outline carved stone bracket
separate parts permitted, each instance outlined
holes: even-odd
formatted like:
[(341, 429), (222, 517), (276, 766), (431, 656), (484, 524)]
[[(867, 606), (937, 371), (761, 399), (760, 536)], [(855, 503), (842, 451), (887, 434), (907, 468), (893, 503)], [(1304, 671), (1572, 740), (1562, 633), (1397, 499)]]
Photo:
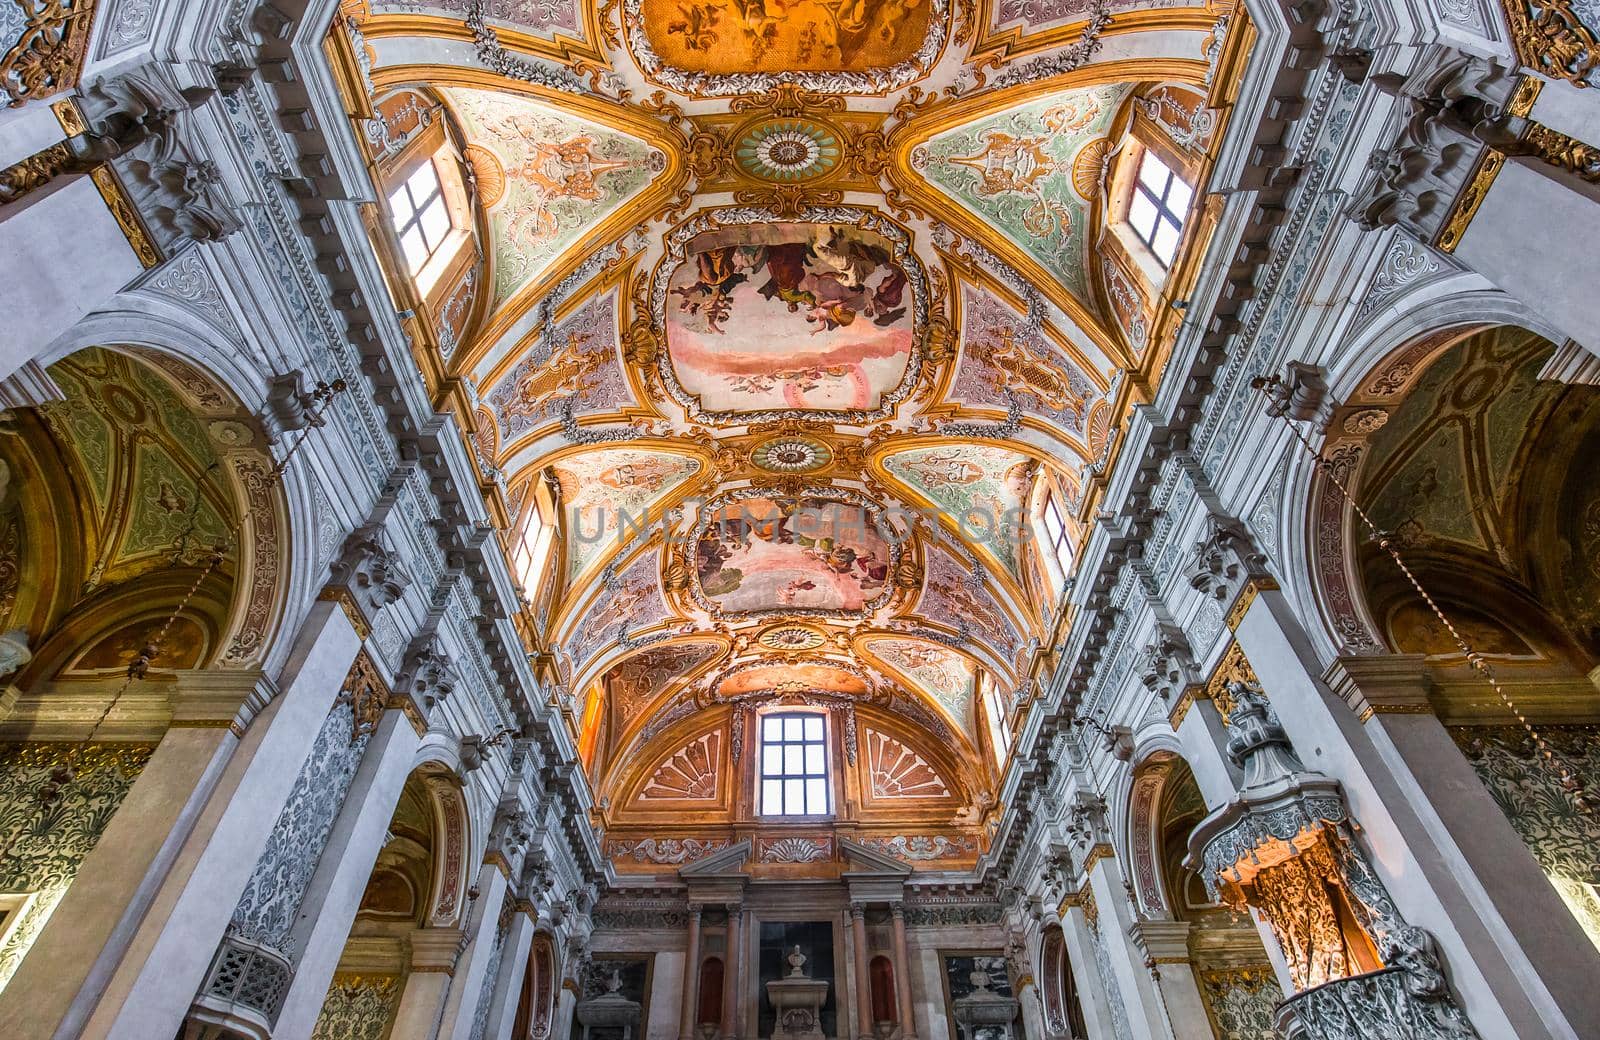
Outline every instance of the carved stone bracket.
[(1174, 624), (1163, 622), (1158, 625), (1154, 641), (1145, 647), (1141, 656), (1142, 667), (1141, 680), (1144, 686), (1160, 697), (1163, 703), (1172, 706), (1185, 691), (1201, 681), (1191, 645), (1182, 630)]
[(1420, 241), (1438, 244), (1449, 220), (1490, 146), (1514, 139), (1507, 107), (1517, 81), (1513, 73), (1490, 60), (1435, 46), (1426, 53), (1412, 73), (1404, 78), (1374, 77), (1376, 85), (1399, 97), (1402, 126), (1392, 145), (1375, 151), (1369, 163), (1372, 172), (1355, 195), (1349, 215), (1368, 231), (1396, 224)]
[(1206, 537), (1196, 544), (1189, 575), (1192, 586), (1224, 605), (1232, 605), (1251, 582), (1270, 583), (1272, 579), (1265, 566), (1267, 558), (1256, 546), (1242, 523), (1236, 519), (1213, 516), (1209, 519)]
[(165, 255), (173, 255), (190, 241), (217, 241), (241, 227), (234, 202), (223, 189), (217, 165), (192, 147), (180, 131), (188, 114), (210, 100), (216, 91), (208, 87), (177, 87), (170, 67), (149, 64), (91, 83), (80, 100), (88, 130), (79, 149), (87, 155), (110, 161), (142, 220)]
[(382, 609), (397, 600), (412, 581), (402, 562), (399, 554), (388, 546), (387, 537), (379, 525), (366, 525), (356, 530), (347, 538), (341, 557), (331, 566), (330, 585), (345, 594), (334, 598), (357, 610), (369, 632)]

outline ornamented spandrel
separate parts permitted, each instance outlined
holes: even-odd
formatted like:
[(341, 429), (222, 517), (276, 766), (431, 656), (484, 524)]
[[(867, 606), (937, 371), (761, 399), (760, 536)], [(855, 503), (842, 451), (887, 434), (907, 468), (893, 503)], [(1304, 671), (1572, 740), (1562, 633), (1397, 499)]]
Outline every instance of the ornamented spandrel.
[(1552, 78), (1565, 80), (1580, 86), (1589, 85), (1589, 78), (1600, 61), (1600, 44), (1592, 26), (1585, 24), (1571, 0), (1507, 0), (1506, 9), (1517, 51), (1523, 63)]
[(0, 29), (8, 30), (0, 44), (7, 48), (0, 58), (0, 98), (10, 107), (17, 107), (28, 101), (56, 94), (75, 85), (81, 70), (95, 5), (93, 0), (13, 0), (19, 10), (0, 17)]

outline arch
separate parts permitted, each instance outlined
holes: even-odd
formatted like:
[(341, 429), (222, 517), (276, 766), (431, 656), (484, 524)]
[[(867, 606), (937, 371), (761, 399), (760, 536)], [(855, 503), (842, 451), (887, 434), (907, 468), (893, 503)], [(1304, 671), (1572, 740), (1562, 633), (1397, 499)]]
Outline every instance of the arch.
[[(1290, 450), (1277, 515), (1305, 518), (1301, 524), (1281, 524), (1270, 555), (1281, 563), (1284, 588), (1294, 598), (1321, 660), (1327, 662), (1343, 654), (1372, 654), (1382, 645), (1378, 626), (1353, 594), (1354, 580), (1342, 564), (1352, 534), (1341, 497), (1307, 455), (1297, 448)], [(1463, 273), (1421, 284), (1393, 298), (1378, 319), (1371, 320), (1337, 351), (1337, 364), (1330, 363), (1329, 399), (1349, 404), (1358, 399), (1361, 389), (1392, 369), (1408, 368), (1411, 372), (1474, 331), (1497, 325), (1518, 326), (1559, 343), (1564, 335), (1524, 304), (1487, 285), (1478, 274)], [(1338, 454), (1338, 441), (1365, 436), (1340, 429), (1355, 409), (1336, 415), (1320, 448), (1342, 481), (1360, 458), (1354, 453)], [(1273, 479), (1269, 469), (1262, 479)]]
[(713, 956), (704, 959), (701, 965), (696, 1007), (696, 1024), (720, 1023), (722, 1010), (725, 966), (721, 958)]
[(16, 589), (4, 605), (34, 642), (35, 660), (18, 680), (27, 683), (53, 678), (93, 648), (96, 672), (115, 672), (118, 666), (105, 654), (119, 655), (124, 669), (181, 605), (181, 618), (165, 631), (154, 665), (158, 670), (208, 667), (245, 668), (260, 665), (283, 616), (288, 558), (278, 544), (286, 523), (286, 499), (272, 479), (273, 463), (258, 425), (231, 391), (188, 360), (120, 338), (111, 346), (93, 344), (61, 356), (47, 371), (64, 397), (17, 414), (7, 446), (5, 538), (16, 537)]
[(1059, 924), (1051, 923), (1044, 930), (1041, 941), (1040, 968), (1041, 991), (1046, 1034), (1051, 1037), (1083, 1037), (1089, 1035), (1063, 931)]
[[(229, 466), (226, 476), (238, 496), (258, 511), (240, 538), (253, 549), (243, 565), (271, 588), (239, 593), (250, 607), (240, 613), (241, 629), (224, 635), (222, 642), (240, 645), (241, 653), (224, 661), (228, 667), (259, 667), (269, 672), (280, 666), (290, 654), (297, 621), (337, 544), (343, 525), (315, 488), (318, 481), (304, 451), (274, 483), (268, 479), (275, 462), (264, 448), (256, 419), (265, 406), (269, 374), (250, 362), (266, 353), (244, 349), (226, 332), (233, 320), (225, 315), (202, 313), (204, 306), (176, 302), (182, 291), (157, 294), (163, 273), (181, 269), (182, 283), (202, 285), (197, 300), (213, 280), (201, 251), (184, 252), (148, 274), (136, 294), (138, 309), (122, 306), (89, 314), (51, 343), (37, 361), (47, 367), (91, 347), (131, 355), (156, 368), (206, 406), (208, 420), (237, 421), (250, 438), (228, 449), (238, 463)], [(292, 523), (290, 517), (319, 517), (317, 525)]]
[(549, 932), (540, 932), (533, 936), (511, 1036), (517, 1040), (548, 1040), (553, 1022), (556, 993), (556, 961), (554, 941)]
[(893, 964), (888, 957), (880, 954), (872, 958), (869, 965), (870, 993), (870, 1001), (873, 1022), (899, 1023), (896, 984)]
[(467, 912), (466, 891), (470, 883), (471, 841), (470, 811), (461, 781), (453, 774), (428, 770), (424, 781), (431, 796), (431, 808), (438, 838), (434, 851), (433, 885), (429, 893), (426, 921), (429, 927), (457, 927)]
[[(1470, 309), (1453, 313), (1454, 320), (1392, 350), (1349, 387), (1331, 421), (1322, 451), (1332, 475), (1310, 475), (1307, 566), (1315, 616), (1323, 617), (1333, 653), (1372, 655), (1400, 649), (1436, 653), (1424, 630), (1436, 623), (1410, 586), (1360, 528), (1361, 522), (1333, 481), (1336, 477), (1402, 548), (1412, 570), (1427, 581), (1431, 593), (1499, 657), (1561, 661), (1587, 671), (1574, 630), (1557, 622), (1551, 590), (1559, 587), (1564, 566), (1535, 560), (1540, 551), (1549, 557), (1561, 535), (1549, 509), (1530, 499), (1528, 469), (1539, 468), (1549, 486), (1564, 487), (1573, 450), (1533, 452), (1533, 437), (1547, 438), (1557, 401), (1577, 407), (1581, 393), (1534, 382), (1530, 373), (1556, 346), (1526, 326), (1483, 323)], [(1534, 403), (1517, 422), (1494, 422), (1495, 409), (1518, 406), (1517, 395)], [(1514, 632), (1482, 612), (1482, 603), (1519, 603), (1518, 609), (1495, 611), (1520, 629)], [(1491, 353), (1498, 359), (1487, 367), (1476, 360)], [(1422, 481), (1438, 486), (1424, 495)], [(1515, 359), (1516, 371), (1500, 372)]]
[(1164, 792), (1177, 764), (1182, 762), (1174, 753), (1162, 750), (1151, 754), (1132, 772), (1127, 801), (1127, 833), (1130, 879), (1141, 910), (1148, 915), (1160, 918), (1170, 918), (1172, 911), (1161, 869), (1163, 841), (1161, 813)]

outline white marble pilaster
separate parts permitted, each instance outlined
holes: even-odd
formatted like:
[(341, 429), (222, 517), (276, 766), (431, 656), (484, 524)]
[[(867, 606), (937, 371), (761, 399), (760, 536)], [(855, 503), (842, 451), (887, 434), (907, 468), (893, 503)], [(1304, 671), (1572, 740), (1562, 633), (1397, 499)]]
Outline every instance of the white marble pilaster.
[(458, 961), (446, 1005), (444, 1023), (438, 1033), (439, 1040), (469, 1040), (478, 1001), (485, 998), (484, 977), (489, 968), (502, 904), (508, 893), (508, 882), (498, 865), (487, 862), (480, 869), (477, 881), (479, 896), (472, 907), (467, 926), (470, 942)]
[(534, 933), (534, 922), (526, 912), (516, 912), (513, 917), (501, 956), (499, 976), (495, 983), (484, 1036), (486, 1040), (497, 1040), (511, 1037), (528, 966)]
[(1483, 1036), (1575, 1039), (1584, 1034), (1565, 1021), (1562, 1011), (1528, 967), (1512, 968), (1481, 919), (1458, 873), (1467, 869), (1458, 857), (1444, 853), (1422, 823), (1408, 793), (1397, 782), (1354, 713), (1320, 678), (1321, 669), (1289, 602), (1280, 590), (1261, 590), (1236, 626), (1235, 635), (1304, 765), (1340, 780), (1375, 872), (1408, 922), (1435, 935), (1458, 1001)]
[(1154, 982), (1144, 962), (1144, 955), (1131, 938), (1132, 909), (1122, 873), (1115, 855), (1101, 855), (1089, 871), (1090, 884), (1098, 910), (1101, 941), (1106, 945), (1109, 961), (1120, 991), (1129, 1022), (1135, 1036), (1149, 1040), (1165, 1040), (1172, 1037)]
[(323, 854), (302, 901), (292, 936), (295, 949), (299, 952), (294, 974), (273, 1032), (274, 1040), (297, 1040), (312, 1035), (329, 983), (337, 966), (421, 739), (400, 709), (386, 710), (374, 731)]
[(29, 361), (42, 355), (47, 347), (88, 312), (101, 305), (142, 273), (143, 267), (89, 175), (63, 176), (10, 206), (0, 216), (0, 256), (6, 257), (5, 320), (0, 326), (0, 379), (10, 375)]
[(388, 1040), (434, 1040), (442, 1035), (444, 1004), (453, 986), (452, 974), (456, 967), (463, 936), (461, 929), (430, 928), (417, 930), (410, 935), (410, 967)]
[(182, 710), (183, 719), (168, 729), (90, 854), (85, 858), (74, 881), (0, 997), (0, 1019), (14, 1040), (45, 1040), (63, 1026), (74, 1004), (90, 1004), (99, 994), (193, 828), (240, 740), (228, 727), (246, 701), (265, 702), (271, 694), (259, 672), (184, 672), (174, 697), (180, 706), (191, 700), (204, 702), (204, 711)]
[(98, 1003), (80, 1009), (89, 1016), (79, 1035), (91, 1039), (144, 1040), (176, 1034), (303, 763), (356, 656), (360, 641), (346, 614), (335, 604), (319, 601), (308, 614), (278, 684), (280, 692), (251, 725), (225, 769), (195, 827)]
[(1212, 1040), (1213, 1034), (1188, 952), (1187, 939), (1190, 927), (1189, 923), (1167, 920), (1142, 920), (1132, 924), (1132, 937), (1156, 973), (1156, 985), (1172, 1035), (1183, 1040)]
[(1600, 186), (1585, 184), (1534, 157), (1508, 156), (1453, 253), (1456, 260), (1483, 274), (1493, 283), (1544, 316), (1593, 353), (1600, 354), (1600, 296), (1591, 291), (1592, 243), (1600, 239)]
[(1457, 864), (1452, 874), (1470, 894), (1472, 907), (1510, 966), (1527, 965), (1529, 976), (1556, 1001), (1571, 1024), (1600, 1022), (1600, 955), (1437, 716), (1428, 709), (1429, 678), (1424, 658), (1417, 654), (1379, 657), (1348, 657), (1337, 660), (1326, 673), (1330, 686), (1365, 722), (1364, 729), (1379, 760), (1391, 771), (1395, 784), (1446, 861)]
[(1083, 907), (1075, 898), (1064, 910), (1060, 919), (1068, 955), (1068, 969), (1072, 972), (1089, 1036), (1086, 1040), (1116, 1040), (1116, 1030), (1108, 1002), (1116, 997), (1099, 977), (1093, 940)]

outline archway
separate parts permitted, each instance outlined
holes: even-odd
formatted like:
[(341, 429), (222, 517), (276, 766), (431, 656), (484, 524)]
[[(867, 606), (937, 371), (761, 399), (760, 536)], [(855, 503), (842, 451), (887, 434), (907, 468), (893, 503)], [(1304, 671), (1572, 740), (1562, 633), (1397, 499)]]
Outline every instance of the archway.
[(1133, 778), (1129, 824), (1133, 886), (1144, 915), (1156, 919), (1164, 918), (1187, 925), (1186, 940), (1189, 963), (1214, 1033), (1222, 1040), (1273, 1035), (1274, 1011), (1283, 996), (1260, 936), (1252, 920), (1211, 899), (1199, 874), (1184, 866), (1190, 834), (1209, 811), (1188, 763), (1170, 752), (1158, 752), (1141, 763)]
[(467, 855), (466, 813), (461, 788), (455, 778), (438, 765), (420, 766), (407, 780), (388, 828), (386, 841), (375, 862), (342, 955), (324, 1001), (314, 1035), (384, 1037), (391, 1035), (425, 1035), (443, 1006), (461, 939), (459, 928), (466, 912), (462, 865)]
[[(34, 945), (166, 733), (187, 678), (200, 669), (248, 670), (258, 664), (277, 613), (288, 556), (277, 547), (285, 524), (260, 426), (218, 381), (181, 361), (147, 349), (91, 347), (62, 358), (45, 371), (62, 399), (0, 413), (0, 674), (14, 705), (0, 724), (0, 808), (9, 823), (0, 864), (5, 920), (0, 939), (0, 988)], [(246, 705), (240, 715), (207, 720), (237, 730), (248, 717)], [(146, 815), (139, 827), (171, 825)], [(122, 863), (129, 872), (146, 864)]]
[[(1593, 850), (1600, 841), (1600, 825), (1576, 808), (1561, 784), (1560, 770), (1582, 777), (1600, 770), (1600, 703), (1590, 676), (1600, 654), (1600, 390), (1539, 378), (1557, 347), (1525, 329), (1502, 326), (1422, 339), (1383, 361), (1333, 419), (1330, 453), (1356, 497), (1454, 627), (1514, 695), (1515, 710), (1497, 698), (1473, 668), (1450, 630), (1383, 550), (1346, 520), (1339, 554), (1322, 562), (1323, 577), (1349, 580), (1352, 608), (1370, 620), (1372, 650), (1420, 655), (1429, 676), (1429, 702), (1586, 932), (1600, 946), (1600, 898)], [(1546, 760), (1516, 717), (1531, 718), (1552, 753)]]

